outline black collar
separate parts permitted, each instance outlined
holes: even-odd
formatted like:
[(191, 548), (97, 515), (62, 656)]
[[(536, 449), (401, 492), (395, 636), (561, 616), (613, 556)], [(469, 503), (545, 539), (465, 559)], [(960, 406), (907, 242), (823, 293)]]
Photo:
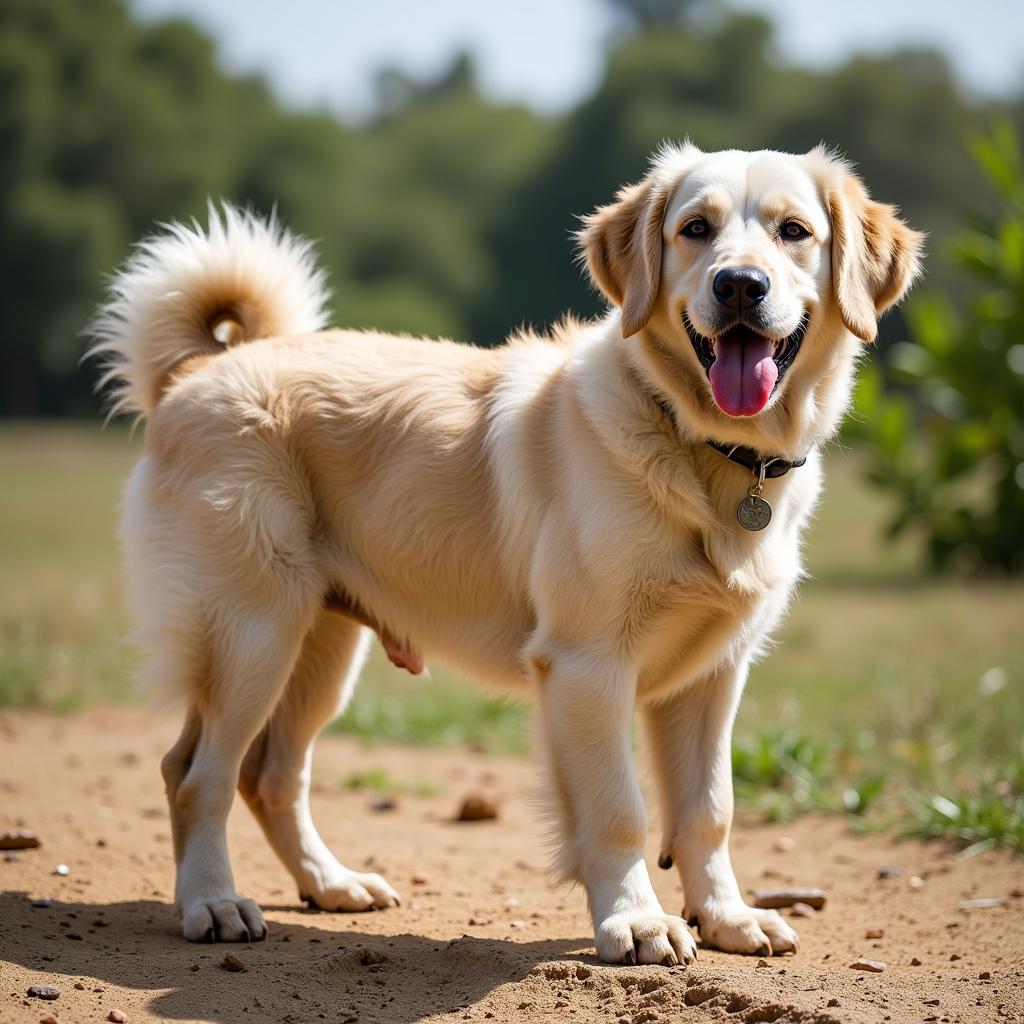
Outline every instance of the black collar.
[[(790, 470), (803, 466), (807, 460), (806, 456), (798, 460), (791, 461), (778, 456), (766, 456), (747, 446), (727, 444), (707, 439), (706, 444), (737, 464), (752, 471), (755, 477), (772, 479), (786, 475)], [(670, 405), (661, 395), (653, 394), (654, 401), (665, 415), (676, 424), (675, 412)]]
[(755, 476), (766, 478), (776, 478), (786, 475), (790, 470), (803, 466), (807, 460), (806, 456), (798, 460), (790, 461), (778, 456), (765, 456), (746, 446), (725, 444), (709, 439), (705, 443), (734, 462), (752, 471)]

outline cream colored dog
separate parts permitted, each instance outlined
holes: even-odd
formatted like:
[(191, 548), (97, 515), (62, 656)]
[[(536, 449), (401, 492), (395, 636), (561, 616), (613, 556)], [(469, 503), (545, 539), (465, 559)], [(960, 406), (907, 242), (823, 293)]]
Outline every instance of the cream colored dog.
[(662, 150), (645, 179), (587, 218), (579, 239), (593, 280), (615, 307), (597, 323), (565, 322), (548, 337), (521, 333), (499, 349), (324, 328), (324, 286), (307, 244), (232, 208), (210, 214), (209, 231), (175, 225), (142, 245), (119, 277), (98, 322), (96, 351), (107, 355), (119, 409), (146, 417), (145, 452), (128, 485), (124, 526), (130, 601), (152, 678), (188, 702), (184, 731), (163, 762), (177, 857), (176, 899), (189, 940), (261, 940), (267, 928), (257, 903), (236, 894), (224, 826), (237, 785), (305, 898), (324, 910), (361, 910), (398, 904), (398, 894), (380, 875), (350, 871), (322, 843), (309, 810), (311, 748), (319, 729), (347, 706), (373, 631), (396, 663), (418, 672), (424, 659), (448, 662), (469, 675), (530, 691), (539, 703), (549, 769), (548, 789), (561, 825), (560, 874), (586, 888), (601, 960), (668, 965), (693, 959), (696, 943), (682, 918), (663, 912), (643, 858), (648, 821), (630, 756), (632, 713), (641, 709), (660, 792), (664, 865), (677, 864), (689, 917), (706, 945), (753, 955), (794, 951), (798, 936), (778, 914), (746, 905), (730, 864), (730, 733), (747, 671), (782, 617), (800, 573), (800, 537), (822, 486), (818, 448), (836, 429), (849, 402), (856, 361), (883, 311), (902, 296), (917, 273), (921, 238), (867, 194), (848, 166), (826, 153), (702, 152), (689, 144)]

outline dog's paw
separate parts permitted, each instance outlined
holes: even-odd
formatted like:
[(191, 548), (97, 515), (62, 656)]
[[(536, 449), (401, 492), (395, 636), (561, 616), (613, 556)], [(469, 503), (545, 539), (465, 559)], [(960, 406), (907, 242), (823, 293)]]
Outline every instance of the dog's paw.
[(645, 964), (660, 964), (666, 966), (691, 963), (696, 959), (697, 951), (693, 936), (682, 919), (656, 910), (650, 911), (643, 910), (614, 914), (599, 923), (596, 929), (595, 943), (598, 958), (606, 963)]
[(727, 952), (764, 956), (779, 955), (789, 952), (796, 953), (799, 947), (799, 936), (776, 911), (753, 908), (740, 901), (712, 909), (698, 912), (695, 916), (703, 945)]
[(353, 912), (384, 909), (399, 906), (401, 901), (399, 895), (383, 877), (374, 873), (358, 873), (339, 866), (339, 869), (329, 873), (321, 880), (304, 888), (301, 897), (312, 906), (325, 911), (342, 911)]
[(259, 906), (255, 901), (234, 896), (229, 898), (192, 903), (184, 908), (182, 914), (182, 927), (185, 938), (194, 942), (250, 942), (261, 941), (267, 936), (267, 926)]

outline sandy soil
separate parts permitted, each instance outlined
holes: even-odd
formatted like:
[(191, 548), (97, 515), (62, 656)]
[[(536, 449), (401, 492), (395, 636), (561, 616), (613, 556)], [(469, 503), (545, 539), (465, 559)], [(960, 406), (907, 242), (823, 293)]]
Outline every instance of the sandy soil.
[[(64, 719), (20, 714), (0, 717), (0, 833), (15, 825), (36, 830), (44, 846), (0, 863), (0, 1022), (100, 1021), (115, 1007), (130, 1020), (335, 1022), (476, 1021), (618, 1021), (851, 1022), (1024, 1022), (1024, 860), (995, 852), (963, 859), (945, 847), (850, 835), (838, 819), (804, 819), (782, 827), (739, 822), (732, 843), (742, 885), (817, 884), (830, 892), (824, 911), (795, 923), (803, 939), (799, 955), (765, 961), (703, 950), (690, 968), (606, 967), (595, 960), (582, 893), (552, 888), (546, 877), (544, 835), (531, 809), (535, 772), (528, 762), (496, 760), (465, 752), (370, 748), (337, 737), (322, 740), (318, 756), (315, 808), (324, 836), (351, 866), (373, 865), (403, 892), (403, 907), (382, 913), (329, 915), (305, 910), (244, 807), (233, 812), (230, 834), (239, 889), (264, 904), (271, 929), (267, 942), (251, 946), (197, 946), (180, 939), (171, 902), (172, 856), (157, 761), (175, 734), (175, 721), (137, 710), (103, 710)], [(338, 782), (354, 770), (385, 767), (394, 779), (438, 788), (436, 795), (399, 794), (394, 810), (372, 809), (381, 794), (343, 790)], [(502, 812), (498, 822), (459, 825), (450, 820), (461, 797), (472, 789), (500, 796)], [(655, 881), (666, 907), (678, 909), (680, 898), (673, 874), (657, 871)], [(53, 1003), (25, 996), (33, 984), (57, 985), (62, 995)], [(861, 956), (888, 963), (884, 974), (866, 974), (848, 966)], [(1005, 902), (987, 909), (961, 909), (960, 900), (1004, 896)], [(219, 966), (229, 948), (248, 967), (245, 973), (230, 973)], [(776, 848), (781, 835), (794, 840), (791, 852)], [(879, 879), (882, 867), (900, 868), (897, 877)], [(66, 878), (52, 873), (60, 862), (71, 868)]]

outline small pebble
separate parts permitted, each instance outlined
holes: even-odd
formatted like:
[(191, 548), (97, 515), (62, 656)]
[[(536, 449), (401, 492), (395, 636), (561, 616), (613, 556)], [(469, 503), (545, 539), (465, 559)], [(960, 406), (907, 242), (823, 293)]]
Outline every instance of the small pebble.
[(838, 1007), (841, 1005), (840, 1002), (837, 998), (833, 997), (828, 1001), (827, 1006), (830, 1007)]
[(912, 966), (921, 966), (923, 962), (919, 960), (916, 956), (911, 959), (910, 964)]
[(798, 902), (792, 905), (791, 916), (798, 917), (802, 917), (806, 918), (815, 916), (816, 912), (812, 906), (802, 902)]
[(789, 852), (793, 850), (796, 844), (794, 838), (784, 835), (776, 838), (773, 843), (773, 849), (778, 852)]
[(882, 866), (877, 873), (877, 878), (880, 880), (895, 878), (901, 876), (903, 872), (901, 868), (894, 866)]
[(962, 958), (960, 954), (953, 953), (949, 958), (951, 962), (961, 960)]
[(768, 961), (762, 958), (757, 961), (756, 966), (757, 969), (764, 969), (769, 967)]
[(412, 876), (411, 881), (413, 885), (429, 885), (430, 879), (428, 875), (421, 873), (417, 873)]
[(61, 991), (58, 987), (46, 985), (32, 985), (27, 990), (27, 996), (50, 1001), (56, 1000), (60, 997)]
[(12, 863), (17, 862), (21, 859), (17, 854), (12, 852), (4, 853), (4, 861), (7, 863)]
[(885, 936), (885, 931), (881, 928), (870, 928), (865, 933), (865, 939), (883, 939)]
[(244, 972), (248, 970), (245, 965), (238, 957), (231, 953), (226, 953), (220, 965), (221, 968), (230, 972)]
[(107, 1020), (116, 1024), (124, 1024), (128, 1019), (124, 1012), (116, 1008), (110, 1010), (107, 1017)]
[(510, 927), (514, 929), (521, 929), (526, 927), (526, 922), (523, 920), (512, 920), (509, 924)]
[(979, 973), (979, 980), (989, 980), (991, 977), (991, 973), (988, 971), (984, 971)]
[(988, 909), (1001, 906), (1006, 903), (1005, 897), (991, 897), (985, 898), (962, 900), (958, 903), (961, 910), (978, 909)]
[(491, 924), (491, 919), (483, 916), (474, 916), (469, 919), (469, 925), (474, 926), (483, 926)]
[(73, 987), (77, 990), (84, 991), (86, 986), (80, 982), (75, 982)]
[(849, 965), (851, 969), (859, 970), (874, 973), (880, 973), (884, 971), (888, 965), (883, 962), (867, 959), (858, 959)]
[(498, 809), (494, 800), (480, 793), (470, 793), (464, 799), (456, 817), (456, 821), (469, 821), (492, 820), (498, 818)]
[(393, 798), (384, 798), (370, 802), (369, 809), (375, 813), (384, 813), (393, 811), (398, 808), (398, 802)]
[(70, 869), (67, 865), (62, 863), (57, 865), (52, 874), (59, 876), (67, 876), (71, 874)]
[(57, 1020), (53, 1016), (49, 1016), (41, 1019), (40, 1020), (39, 1024), (58, 1024)]
[(42, 845), (36, 833), (26, 830), (13, 830), (0, 835), (0, 850), (13, 850), (36, 849)]
[(924, 881), (920, 876), (914, 875), (908, 879), (908, 884), (911, 889), (916, 891), (922, 889), (924, 885)]

